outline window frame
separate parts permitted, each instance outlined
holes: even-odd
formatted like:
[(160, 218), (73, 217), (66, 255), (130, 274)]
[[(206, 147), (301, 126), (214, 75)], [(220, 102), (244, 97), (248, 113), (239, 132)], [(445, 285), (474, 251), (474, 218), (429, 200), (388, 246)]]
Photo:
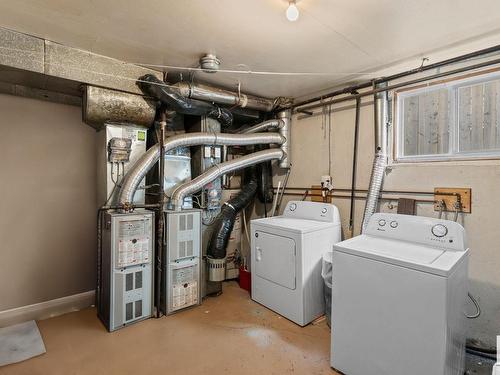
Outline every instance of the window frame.
[[(478, 151), (459, 151), (459, 92), (460, 88), (469, 87), (483, 83), (500, 79), (500, 68), (490, 69), (490, 70), (477, 72), (466, 75), (406, 88), (394, 91), (394, 101), (393, 106), (395, 123), (393, 127), (393, 151), (392, 160), (393, 164), (404, 163), (433, 162), (460, 161), (489, 160), (500, 160), (500, 148), (494, 150)], [(450, 127), (449, 132), (450, 136), (448, 148), (448, 152), (443, 154), (415, 155), (404, 156), (404, 99), (430, 90), (434, 91), (444, 88), (448, 89), (451, 100)]]

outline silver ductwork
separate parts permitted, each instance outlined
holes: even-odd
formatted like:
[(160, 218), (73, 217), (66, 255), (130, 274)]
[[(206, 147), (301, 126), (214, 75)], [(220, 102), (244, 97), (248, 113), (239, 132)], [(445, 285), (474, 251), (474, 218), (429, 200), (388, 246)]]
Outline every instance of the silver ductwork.
[[(231, 146), (238, 145), (275, 144), (281, 145), (285, 140), (280, 134), (272, 133), (242, 134), (211, 133), (197, 132), (199, 133), (180, 134), (169, 138), (165, 140), (164, 148), (165, 152), (169, 151), (182, 146), (186, 147), (190, 146), (207, 145), (216, 145), (220, 146), (227, 145)], [(133, 165), (123, 180), (119, 195), (118, 202), (123, 205), (133, 202), (133, 197), (138, 186), (147, 173), (159, 159), (160, 155), (160, 150), (159, 145), (154, 145)]]
[[(284, 126), (284, 122), (279, 119), (271, 119), (252, 126), (251, 127), (247, 127), (243, 129), (239, 129), (235, 132), (238, 134), (250, 134), (272, 130), (278, 130)], [(228, 146), (222, 146), (222, 157), (221, 159), (223, 162), (227, 160), (228, 150)], [(222, 177), (222, 184), (225, 188), (229, 186), (228, 178), (227, 174)]]
[(180, 94), (187, 98), (199, 100), (232, 106), (237, 106), (267, 112), (274, 110), (274, 100), (270, 99), (253, 96), (227, 90), (199, 83), (191, 83), (182, 81), (177, 83), (173, 86), (178, 88)]
[(222, 175), (251, 166), (260, 163), (276, 159), (280, 160), (286, 156), (281, 149), (269, 149), (254, 153), (219, 164), (212, 167), (204, 173), (196, 178), (177, 187), (172, 194), (171, 199), (172, 207), (176, 210), (180, 210), (185, 197), (202, 189), (206, 185)]
[(279, 119), (271, 119), (247, 128), (237, 132), (240, 134), (249, 134), (266, 131), (269, 130), (278, 130), (285, 126), (285, 122), (283, 120)]
[(377, 209), (379, 199), (382, 188), (385, 172), (388, 161), (388, 128), (389, 124), (388, 117), (388, 94), (387, 91), (375, 94), (374, 103), (375, 140), (375, 155), (373, 163), (371, 176), (365, 208), (361, 231), (364, 232), (370, 218)]
[(292, 111), (293, 110), (289, 109), (278, 112), (277, 117), (283, 121), (284, 125), (279, 129), (279, 133), (285, 138), (285, 142), (280, 146), (285, 155), (283, 159), (280, 161), (279, 166), (281, 168), (291, 168), (291, 156), (290, 149), (291, 145), (290, 141), (291, 137), (291, 123)]
[(129, 123), (149, 127), (154, 121), (156, 110), (156, 105), (153, 100), (147, 99), (142, 96), (94, 86), (88, 85), (84, 87), (82, 113), (83, 122), (96, 128), (99, 129), (107, 122), (118, 123)]

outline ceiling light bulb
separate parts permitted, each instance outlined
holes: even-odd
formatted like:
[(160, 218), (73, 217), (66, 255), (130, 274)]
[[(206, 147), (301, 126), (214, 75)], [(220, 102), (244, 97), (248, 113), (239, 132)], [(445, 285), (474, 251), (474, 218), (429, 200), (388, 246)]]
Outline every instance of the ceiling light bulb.
[(286, 16), (288, 20), (292, 22), (297, 20), (299, 17), (299, 11), (296, 5), (296, 1), (295, 0), (289, 2), (289, 5), (286, 11)]

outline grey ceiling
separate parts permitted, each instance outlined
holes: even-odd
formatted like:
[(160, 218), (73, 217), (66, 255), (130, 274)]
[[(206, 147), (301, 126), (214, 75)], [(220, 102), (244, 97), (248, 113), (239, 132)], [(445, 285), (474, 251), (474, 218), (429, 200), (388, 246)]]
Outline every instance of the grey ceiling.
[(296, 23), (288, 22), (284, 15), (288, 2), (284, 0), (109, 0), (104, 1), (58, 0), (36, 0), (0, 1), (0, 26), (23, 32), (130, 62), (139, 63), (191, 67), (196, 66), (199, 56), (206, 52), (214, 52), (222, 61), (222, 69), (279, 72), (303, 72), (326, 73), (319, 75), (256, 75), (219, 73), (212, 75), (197, 73), (199, 79), (215, 81), (234, 88), (239, 81), (244, 91), (271, 97), (279, 95), (298, 97), (350, 80), (370, 77), (370, 72), (407, 60), (416, 65), (423, 55), (467, 41), (500, 40), (500, 1), (496, 0), (337, 0), (301, 0), (297, 2), (302, 15)]

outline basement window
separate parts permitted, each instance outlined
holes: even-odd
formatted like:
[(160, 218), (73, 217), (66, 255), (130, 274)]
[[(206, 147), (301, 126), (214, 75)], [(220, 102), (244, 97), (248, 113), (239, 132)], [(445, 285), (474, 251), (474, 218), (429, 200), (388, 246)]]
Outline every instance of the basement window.
[(397, 111), (396, 148), (395, 156), (397, 161), (405, 162), (482, 159), (495, 159), (500, 158), (500, 73), (496, 73), (464, 79), (459, 79), (444, 83), (418, 88), (396, 93), (397, 97)]

